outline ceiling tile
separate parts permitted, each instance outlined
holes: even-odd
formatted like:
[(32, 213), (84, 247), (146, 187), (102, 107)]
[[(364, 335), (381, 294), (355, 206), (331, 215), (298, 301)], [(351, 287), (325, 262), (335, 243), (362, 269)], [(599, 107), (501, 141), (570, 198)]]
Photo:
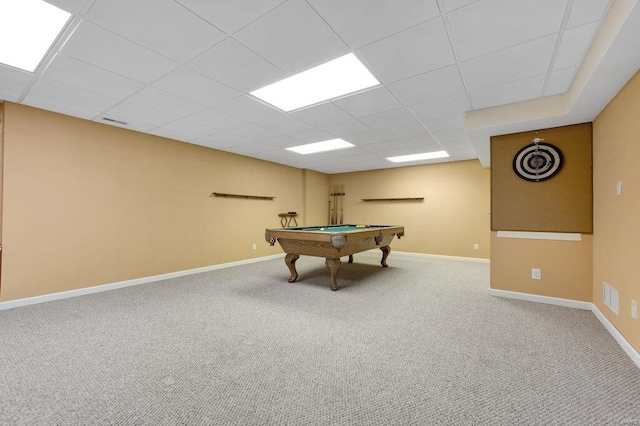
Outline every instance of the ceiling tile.
[(243, 120), (250, 122), (255, 122), (265, 120), (281, 114), (281, 112), (260, 102), (259, 102), (248, 96), (243, 95), (215, 106), (215, 109)]
[(312, 125), (305, 122), (296, 118), (289, 114), (281, 114), (281, 115), (259, 122), (258, 124), (263, 127), (279, 133), (285, 134), (292, 133), (303, 130), (313, 127)]
[(0, 87), (20, 92), (27, 88), (29, 84), (34, 77), (34, 74), (24, 71), (20, 70), (0, 64)]
[(442, 0), (445, 10), (449, 12), (462, 7), (463, 7), (480, 0)]
[(455, 59), (442, 18), (437, 18), (384, 39), (359, 50), (358, 55), (362, 57), (371, 72), (382, 82), (389, 83), (437, 69), (455, 63)]
[(435, 138), (442, 144), (446, 144), (455, 141), (466, 140), (468, 136), (464, 130), (459, 129), (457, 130), (453, 130), (435, 134)]
[(286, 0), (217, 0), (213, 1), (209, 0), (175, 0), (189, 9), (225, 32), (230, 34), (245, 26), (269, 11)]
[(569, 90), (570, 88), (578, 68), (575, 67), (554, 71), (550, 74), (546, 86), (544, 90), (544, 96), (549, 96), (565, 92)]
[(394, 142), (388, 141), (380, 142), (364, 145), (360, 147), (366, 151), (374, 153), (377, 152), (386, 152), (392, 149), (398, 149), (398, 146)]
[(343, 55), (349, 53), (349, 49), (319, 15), (303, 0), (289, 0), (235, 34), (235, 38), (246, 46), (283, 70), (290, 72), (298, 72)]
[(420, 124), (416, 122), (415, 124), (411, 124), (407, 125), (394, 127), (382, 130), (381, 129), (381, 133), (387, 137), (393, 140), (401, 139), (405, 139), (411, 137), (429, 137), (431, 136), (427, 130)]
[(341, 138), (359, 134), (371, 132), (371, 128), (370, 128), (358, 120), (356, 119), (350, 119), (344, 121), (333, 123), (328, 124), (320, 127), (324, 130), (336, 136)]
[[(58, 113), (72, 116), (90, 120), (98, 114), (98, 112), (67, 104), (57, 101), (36, 96), (29, 94), (25, 98), (21, 103), (30, 106)], [(0, 94), (2, 91), (0, 88)]]
[(447, 67), (409, 78), (389, 85), (391, 92), (402, 102), (406, 105), (411, 105), (435, 99), (448, 97), (465, 92), (465, 88), (457, 65), (452, 65)]
[(438, 142), (433, 136), (429, 135), (425, 135), (421, 136), (417, 136), (394, 140), (396, 144), (404, 148), (410, 148), (417, 147), (424, 150), (423, 152), (437, 151), (438, 149), (442, 149), (441, 145)]
[(261, 140), (276, 136), (277, 136), (277, 133), (255, 124), (246, 124), (241, 126), (228, 130), (228, 132), (253, 140)]
[(18, 102), (18, 101), (22, 95), (23, 92), (19, 90), (16, 90), (0, 86), (0, 103), (3, 101)]
[(184, 67), (180, 67), (153, 84), (156, 87), (181, 97), (206, 106), (212, 106), (238, 96), (239, 92), (192, 70)]
[(332, 103), (336, 105), (354, 117), (360, 117), (390, 110), (396, 109), (402, 106), (394, 96), (384, 86), (380, 86), (369, 90), (332, 101)]
[(245, 121), (213, 109), (206, 109), (191, 115), (185, 118), (193, 122), (215, 128), (219, 130), (225, 130), (246, 124)]
[(43, 76), (49, 79), (106, 95), (121, 98), (126, 97), (141, 89), (145, 86), (141, 83), (136, 81), (86, 63), (59, 53), (55, 57), (45, 71)]
[[(124, 124), (104, 120), (105, 115), (102, 115), (97, 118), (92, 121), (94, 121), (101, 124), (124, 129), (132, 131), (137, 131), (147, 133), (157, 126), (149, 124), (130, 120)], [(117, 119), (121, 121), (125, 121), (125, 117), (119, 117), (115, 115), (110, 115), (109, 118)]]
[(375, 143), (386, 142), (390, 141), (384, 136), (377, 132), (366, 132), (368, 133), (363, 133), (355, 135), (351, 135), (345, 138), (345, 140), (358, 146), (361, 146)]
[(319, 126), (335, 122), (342, 121), (352, 118), (352, 116), (341, 109), (331, 102), (326, 102), (321, 104), (295, 111), (291, 113), (291, 115), (310, 124)]
[(279, 149), (282, 149), (294, 146), (300, 145), (300, 141), (297, 140), (290, 137), (284, 136), (279, 134), (278, 136), (267, 138), (261, 141), (264, 143)]
[(613, 1), (608, 0), (581, 0), (572, 2), (571, 10), (566, 28), (571, 28), (595, 21), (603, 19)]
[(225, 37), (224, 33), (172, 0), (97, 0), (85, 17), (98, 25), (178, 62), (182, 62), (202, 52)]
[(372, 129), (377, 130), (385, 129), (402, 125), (414, 124), (418, 123), (411, 113), (404, 108), (400, 108), (395, 110), (383, 112), (360, 118), (361, 121), (371, 127)]
[(149, 133), (158, 136), (174, 140), (186, 142), (190, 140), (191, 136), (187, 133), (163, 127), (159, 127), (149, 131)]
[(230, 146), (225, 148), (225, 151), (235, 153), (242, 155), (247, 155), (267, 151), (273, 148), (261, 142), (250, 142), (248, 143)]
[(554, 61), (553, 68), (555, 70), (571, 67), (579, 66), (589, 48), (599, 26), (599, 22), (595, 22), (574, 28), (563, 32), (561, 42)]
[(540, 75), (523, 79), (470, 92), (474, 109), (478, 109), (532, 99), (537, 98), (541, 96), (546, 74)]
[(76, 13), (80, 12), (87, 2), (89, 0), (46, 0), (47, 2), (56, 6), (68, 12), (72, 13)]
[(464, 129), (464, 115), (460, 114), (457, 114), (452, 116), (438, 119), (434, 120), (430, 120), (423, 123), (432, 133), (436, 133), (459, 129)]
[(205, 107), (177, 96), (149, 86), (137, 93), (127, 99), (127, 101), (139, 105), (158, 111), (166, 112), (177, 117), (181, 117), (192, 114), (205, 108)]
[(175, 120), (177, 118), (162, 112), (156, 111), (128, 102), (123, 102), (103, 114), (103, 116), (126, 122), (135, 122), (145, 124), (151, 126), (153, 128), (161, 126)]
[(424, 122), (457, 114), (461, 114), (472, 109), (466, 94), (461, 94), (450, 97), (418, 104), (408, 107), (409, 110), (422, 122)]
[(194, 142), (216, 148), (224, 147), (247, 143), (252, 141), (247, 138), (237, 135), (226, 132), (219, 132), (200, 138), (194, 139)]
[(134, 43), (86, 21), (82, 21), (71, 37), (62, 48), (62, 53), (93, 65), (142, 82), (149, 83), (163, 75), (176, 66), (176, 63)]
[(284, 72), (232, 38), (227, 38), (189, 63), (188, 66), (198, 72), (241, 92), (248, 92), (259, 88), (284, 76)]
[(178, 120), (173, 121), (163, 126), (161, 128), (177, 131), (187, 135), (188, 140), (198, 139), (210, 135), (215, 134), (218, 130), (208, 126), (193, 122), (187, 119), (182, 118)]
[(352, 48), (358, 48), (438, 16), (440, 12), (436, 0), (377, 1), (373, 7), (371, 0), (310, 0), (311, 4)]
[(84, 109), (100, 112), (117, 103), (118, 99), (80, 88), (57, 82), (43, 78), (40, 78), (34, 85), (29, 92), (31, 95), (56, 101)]
[(487, 0), (476, 2), (448, 14), (448, 19), (459, 60), (467, 60), (508, 47), (517, 45), (559, 31), (567, 4), (567, 0)]
[(323, 130), (316, 128), (312, 128), (290, 134), (288, 136), (300, 141), (302, 143), (313, 143), (326, 140), (334, 139), (335, 136)]
[[(442, 146), (438, 144), (426, 144), (424, 145), (419, 145), (409, 146), (405, 147), (409, 154), (418, 154), (434, 152), (445, 150)], [(445, 158), (438, 161), (438, 159), (434, 160), (426, 160), (432, 162), (445, 162), (450, 160)]]
[(547, 37), (467, 61), (462, 63), (462, 70), (468, 90), (474, 90), (545, 73), (547, 72), (555, 46), (557, 35)]

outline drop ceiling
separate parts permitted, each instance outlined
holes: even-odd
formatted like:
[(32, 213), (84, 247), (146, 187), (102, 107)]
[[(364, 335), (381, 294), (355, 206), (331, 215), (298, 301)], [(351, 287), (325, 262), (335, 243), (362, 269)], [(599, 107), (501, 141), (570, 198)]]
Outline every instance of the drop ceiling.
[[(63, 34), (33, 74), (0, 64), (0, 99), (211, 148), (328, 174), (395, 167), (386, 157), (445, 150), (451, 155), (448, 159), (421, 161), (413, 164), (479, 159), (484, 166), (489, 167), (489, 137), (493, 135), (591, 121), (640, 67), (640, 5), (628, 0), (369, 0), (47, 0), (53, 4), (74, 14)], [(349, 53), (353, 52), (382, 84), (365, 91), (287, 113), (260, 102), (247, 94), (265, 85)], [(338, 137), (355, 144), (354, 148), (302, 156), (284, 148)]]

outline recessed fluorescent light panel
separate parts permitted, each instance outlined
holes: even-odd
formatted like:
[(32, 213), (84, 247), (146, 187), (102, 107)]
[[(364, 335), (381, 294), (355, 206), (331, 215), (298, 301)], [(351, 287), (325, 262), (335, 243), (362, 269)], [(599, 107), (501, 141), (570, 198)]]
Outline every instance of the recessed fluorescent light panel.
[(310, 154), (353, 147), (354, 145), (341, 139), (334, 139), (321, 142), (303, 145), (287, 148), (285, 149), (301, 154)]
[(28, 71), (33, 72), (58, 36), (66, 24), (71, 14), (41, 0), (0, 0), (0, 37), (2, 41), (0, 45), (0, 63)]
[(408, 155), (392, 157), (385, 158), (392, 162), (406, 162), (424, 160), (442, 158), (450, 157), (449, 156), (446, 151), (438, 151), (434, 152)]
[(250, 94), (269, 104), (287, 112), (324, 101), (372, 87), (381, 84), (352, 53), (341, 57), (262, 88), (254, 91)]

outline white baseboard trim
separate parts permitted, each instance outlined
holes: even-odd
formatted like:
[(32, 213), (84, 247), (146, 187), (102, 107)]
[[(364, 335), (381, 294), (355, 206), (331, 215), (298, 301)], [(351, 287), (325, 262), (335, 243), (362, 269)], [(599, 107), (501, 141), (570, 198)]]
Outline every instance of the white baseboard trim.
[(432, 258), (436, 259), (453, 260), (465, 261), (483, 263), (490, 263), (490, 259), (481, 258), (465, 257), (454, 256), (440, 255), (420, 253), (407, 252), (397, 251), (392, 250), (391, 255), (395, 254), (411, 256), (417, 257)]
[(38, 296), (3, 302), (0, 302), (0, 311), (14, 308), (74, 297), (122, 288), (179, 277), (232, 267), (265, 261), (284, 257), (282, 254), (268, 256), (203, 267), (163, 274), (124, 281), (101, 285)]
[(568, 299), (524, 293), (501, 290), (493, 289), (489, 289), (489, 294), (492, 296), (515, 299), (560, 306), (586, 310), (591, 310), (593, 304), (590, 302), (579, 301)]
[(592, 309), (591, 309), (594, 314), (614, 338), (636, 365), (640, 369), (640, 354), (624, 337), (597, 307), (595, 304), (592, 304)]
[(590, 302), (577, 301), (573, 300), (515, 292), (494, 289), (490, 289), (489, 294), (493, 296), (515, 299), (548, 304), (592, 311), (593, 313), (603, 325), (639, 369), (640, 367), (640, 354), (624, 337), (597, 307), (596, 305)]

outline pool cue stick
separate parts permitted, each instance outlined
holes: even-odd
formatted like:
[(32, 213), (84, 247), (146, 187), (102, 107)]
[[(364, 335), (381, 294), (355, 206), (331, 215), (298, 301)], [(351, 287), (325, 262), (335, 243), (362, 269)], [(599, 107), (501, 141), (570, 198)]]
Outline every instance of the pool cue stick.
[(344, 197), (344, 185), (340, 184), (340, 224), (342, 225), (344, 222), (344, 217), (342, 216), (342, 212), (344, 208), (344, 199), (341, 197)]

